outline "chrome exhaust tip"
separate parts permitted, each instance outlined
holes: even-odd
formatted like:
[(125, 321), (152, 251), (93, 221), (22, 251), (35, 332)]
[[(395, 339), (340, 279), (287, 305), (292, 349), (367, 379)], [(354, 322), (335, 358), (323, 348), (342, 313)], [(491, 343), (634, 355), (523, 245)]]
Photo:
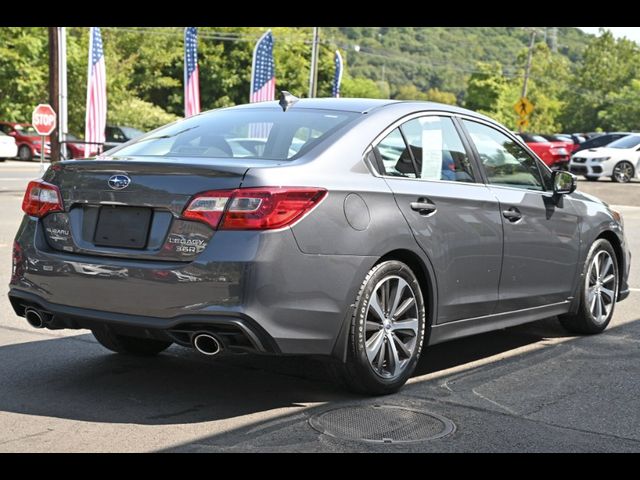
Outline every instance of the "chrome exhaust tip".
[(222, 342), (212, 334), (208, 333), (198, 333), (193, 335), (192, 343), (195, 349), (200, 353), (207, 356), (214, 356), (222, 352), (223, 349)]
[(44, 328), (45, 324), (44, 319), (40, 312), (35, 309), (31, 307), (25, 308), (25, 317), (28, 322), (32, 327), (37, 328)]

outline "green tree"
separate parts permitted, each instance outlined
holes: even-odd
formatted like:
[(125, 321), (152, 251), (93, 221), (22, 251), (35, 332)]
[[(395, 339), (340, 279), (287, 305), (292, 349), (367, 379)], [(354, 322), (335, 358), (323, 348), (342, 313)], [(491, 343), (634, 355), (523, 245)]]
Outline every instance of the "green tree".
[(425, 93), (425, 100), (440, 103), (452, 105), (457, 105), (457, 100), (455, 94), (437, 89), (438, 88), (429, 88)]
[(420, 91), (415, 85), (411, 84), (409, 85), (403, 85), (398, 88), (393, 98), (401, 100), (418, 100), (429, 101), (453, 105), (457, 103), (456, 97), (453, 93), (442, 91), (436, 88), (431, 88), (424, 92)]
[(150, 130), (182, 118), (174, 114), (170, 113), (158, 106), (134, 96), (132, 96), (126, 101), (119, 101), (109, 109), (109, 121), (114, 124), (130, 126), (145, 131)]
[[(564, 57), (553, 53), (544, 42), (539, 42), (535, 47), (533, 54), (530, 75), (530, 82), (528, 86), (528, 98), (534, 104), (534, 109), (530, 117), (529, 131), (543, 133), (555, 133), (562, 130), (561, 116), (569, 96), (568, 91), (571, 78), (568, 60)], [(508, 102), (512, 105), (504, 105), (515, 120), (515, 113), (513, 106), (518, 98), (511, 97)], [(526, 54), (523, 50), (519, 58), (523, 65), (526, 61)], [(518, 87), (522, 84), (518, 78), (515, 82)]]
[(400, 100), (427, 100), (426, 94), (418, 89), (414, 84), (407, 84), (399, 87), (395, 94), (393, 98)]
[(465, 101), (466, 108), (490, 115), (495, 114), (498, 110), (498, 104), (501, 97), (507, 88), (507, 81), (503, 74), (502, 66), (496, 62), (494, 63), (478, 63), (476, 66), (476, 71), (469, 76)]
[(343, 77), (341, 89), (342, 97), (361, 98), (385, 98), (385, 92), (381, 89), (379, 84), (371, 79), (360, 77), (353, 78), (345, 74)]
[(607, 106), (602, 110), (598, 114), (600, 124), (607, 125), (610, 130), (628, 131), (629, 130), (637, 130), (640, 123), (640, 79), (633, 79), (630, 83), (617, 92), (610, 93), (607, 97)]
[(598, 115), (602, 111), (610, 111), (616, 106), (609, 103), (616, 98), (613, 94), (621, 91), (635, 79), (639, 77), (640, 69), (640, 47), (634, 42), (624, 39), (615, 39), (611, 32), (602, 30), (599, 36), (590, 42), (584, 53), (582, 61), (573, 78), (572, 87), (568, 92), (567, 103), (563, 116), (563, 123), (570, 129), (574, 131), (590, 131), (597, 128), (610, 129), (612, 125), (607, 123), (607, 118), (613, 118), (609, 115)]
[(0, 118), (7, 121), (30, 122), (32, 112), (37, 103), (48, 103), (48, 69), (47, 32), (46, 28), (36, 27), (2, 27), (0, 31)]

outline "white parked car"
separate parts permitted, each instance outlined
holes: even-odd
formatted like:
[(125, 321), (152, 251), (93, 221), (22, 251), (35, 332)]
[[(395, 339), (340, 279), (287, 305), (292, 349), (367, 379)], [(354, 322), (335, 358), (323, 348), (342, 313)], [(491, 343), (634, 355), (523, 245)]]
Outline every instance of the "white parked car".
[(7, 158), (12, 158), (17, 156), (17, 146), (14, 138), (6, 134), (0, 130), (0, 162), (4, 161)]
[(605, 147), (595, 148), (578, 152), (570, 160), (569, 168), (572, 173), (585, 176), (587, 180), (595, 181), (602, 177), (611, 177), (613, 181), (620, 183), (627, 183), (633, 178), (638, 178), (640, 167), (640, 134), (632, 134), (614, 141)]

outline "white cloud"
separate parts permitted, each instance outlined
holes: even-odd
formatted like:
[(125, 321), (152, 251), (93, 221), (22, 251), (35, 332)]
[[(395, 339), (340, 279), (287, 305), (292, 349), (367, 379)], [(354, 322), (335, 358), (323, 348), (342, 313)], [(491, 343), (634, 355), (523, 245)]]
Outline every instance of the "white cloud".
[(611, 31), (615, 37), (621, 38), (622, 37), (626, 37), (639, 43), (640, 43), (640, 27), (577, 27), (588, 33), (598, 34), (600, 28), (604, 28)]

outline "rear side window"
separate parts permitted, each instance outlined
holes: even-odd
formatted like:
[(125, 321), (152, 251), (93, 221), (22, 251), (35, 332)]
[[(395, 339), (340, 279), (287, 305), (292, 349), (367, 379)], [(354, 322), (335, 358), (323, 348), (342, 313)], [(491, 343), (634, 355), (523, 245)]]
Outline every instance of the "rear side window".
[(285, 112), (280, 109), (223, 109), (199, 115), (174, 123), (138, 138), (133, 143), (110, 151), (107, 155), (115, 157), (138, 156), (175, 157), (238, 158), (256, 158), (270, 160), (289, 160), (309, 150), (321, 140), (327, 137), (360, 115), (354, 112), (302, 109), (291, 109)]
[(382, 174), (389, 176), (413, 178), (417, 178), (415, 166), (406, 144), (400, 131), (397, 127), (377, 145), (376, 149), (381, 160)]
[(409, 145), (421, 179), (430, 180), (440, 180), (464, 182), (474, 182), (473, 170), (468, 156), (460, 138), (451, 119), (447, 117), (431, 116), (426, 116), (415, 119), (403, 124), (401, 128)]
[(438, 180), (464, 182), (475, 182), (474, 173), (468, 156), (452, 120), (448, 117), (426, 116), (408, 121), (398, 129), (394, 130), (377, 145), (377, 150), (381, 160), (384, 175), (431, 180)]

